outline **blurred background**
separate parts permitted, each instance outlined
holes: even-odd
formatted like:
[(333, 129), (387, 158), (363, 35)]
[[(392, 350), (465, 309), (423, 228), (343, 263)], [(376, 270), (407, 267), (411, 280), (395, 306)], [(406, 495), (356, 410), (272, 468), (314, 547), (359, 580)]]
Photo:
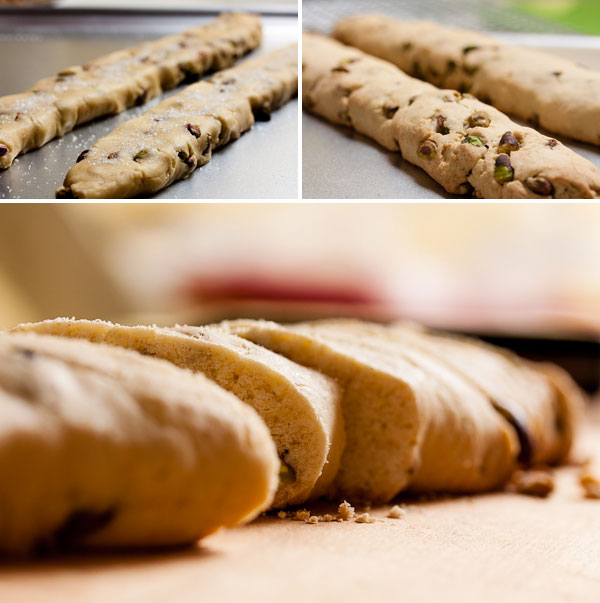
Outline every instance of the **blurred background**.
[(327, 32), (331, 30), (335, 20), (345, 15), (360, 12), (381, 12), (401, 18), (429, 19), (442, 23), (459, 27), (502, 32), (529, 32), (562, 34), (577, 33), (600, 35), (600, 0), (393, 0), (303, 0), (303, 23), (305, 28)]
[(228, 318), (255, 317), (287, 321), (334, 316), (354, 316), (384, 321), (402, 318), (441, 328), (480, 335), (532, 357), (555, 360), (567, 367), (589, 391), (598, 387), (600, 363), (600, 206), (596, 204), (226, 204), (0, 204), (0, 328), (8, 328), (18, 323), (62, 316), (106, 319), (132, 324), (140, 322), (167, 324), (178, 322), (200, 324)]

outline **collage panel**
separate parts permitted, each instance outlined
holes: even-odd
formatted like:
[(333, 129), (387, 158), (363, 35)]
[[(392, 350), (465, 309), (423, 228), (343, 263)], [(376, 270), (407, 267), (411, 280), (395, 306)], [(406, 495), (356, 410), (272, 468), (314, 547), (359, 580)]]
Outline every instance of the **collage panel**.
[(577, 1), (427, 0), (421, 1), (304, 0), (303, 5), (303, 197), (309, 199), (330, 198), (451, 199), (455, 198), (596, 199), (600, 197), (600, 36), (600, 5), (594, 1)]
[(0, 50), (4, 58), (0, 64), (0, 199), (69, 198), (110, 199), (144, 197), (159, 199), (209, 199), (213, 198), (298, 199), (297, 2), (286, 0), (258, 5), (242, 0), (225, 5), (185, 0), (147, 3), (139, 0), (108, 4), (82, 0), (73, 2), (50, 2), (34, 8), (0, 3)]

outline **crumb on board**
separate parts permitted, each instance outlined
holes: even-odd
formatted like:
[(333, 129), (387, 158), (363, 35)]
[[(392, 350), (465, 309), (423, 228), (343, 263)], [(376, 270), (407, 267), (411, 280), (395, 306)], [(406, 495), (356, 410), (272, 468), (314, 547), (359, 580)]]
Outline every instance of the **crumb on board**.
[(314, 524), (319, 522), (320, 517), (315, 515), (311, 515), (308, 519), (308, 523)]
[(366, 512), (357, 516), (354, 521), (357, 523), (372, 523), (376, 522), (376, 521), (375, 517), (370, 516), (370, 514)]
[(586, 464), (581, 470), (579, 476), (579, 481), (584, 491), (586, 498), (595, 499), (600, 499), (600, 474), (595, 472), (590, 464)]
[(538, 470), (533, 470), (529, 471), (516, 471), (511, 480), (516, 492), (532, 496), (541, 497), (546, 497), (550, 495), (554, 489), (554, 480), (552, 476), (548, 471)]
[(287, 518), (288, 514), (284, 511), (282, 510), (278, 512), (277, 515), (279, 519), (283, 519)]
[(388, 518), (399, 519), (403, 519), (406, 515), (406, 511), (397, 505), (394, 505), (390, 510), (387, 515)]
[(309, 520), (311, 515), (309, 511), (305, 509), (304, 509), (297, 511), (295, 514), (294, 519), (300, 521), (307, 521)]
[(328, 514), (324, 514), (321, 518), (321, 521), (326, 522), (336, 521), (334, 520), (336, 519), (333, 515), (326, 513)]
[(349, 520), (353, 518), (355, 513), (354, 507), (344, 500), (338, 507), (338, 511), (339, 517), (343, 520)]

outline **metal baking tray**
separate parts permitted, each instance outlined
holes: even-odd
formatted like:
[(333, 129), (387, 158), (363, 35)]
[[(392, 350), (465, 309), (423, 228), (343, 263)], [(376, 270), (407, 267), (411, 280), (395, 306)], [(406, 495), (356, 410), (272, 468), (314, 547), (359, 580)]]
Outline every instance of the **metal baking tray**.
[[(456, 198), (449, 194), (423, 171), (402, 159), (399, 153), (388, 152), (370, 139), (342, 126), (337, 126), (317, 117), (302, 113), (302, 190), (303, 198), (344, 198), (425, 199)], [(600, 37), (553, 34), (528, 34), (502, 32), (493, 35), (517, 45), (535, 47), (574, 60), (594, 69), (600, 69)], [(600, 168), (600, 148), (544, 132), (553, 136)]]
[[(0, 63), (0, 95), (22, 92), (42, 78), (70, 65), (79, 64), (112, 51), (181, 31), (186, 28), (214, 19), (217, 13), (147, 11), (143, 13), (132, 11), (36, 10), (32, 12), (22, 11), (2, 11), (0, 18), (0, 56), (5, 57)], [(294, 99), (273, 114), (270, 122), (259, 122), (237, 141), (216, 151), (210, 163), (195, 171), (189, 179), (178, 182), (158, 193), (155, 198), (167, 199), (298, 198), (298, 101)], [(66, 174), (81, 151), (92, 146), (97, 139), (110, 133), (116, 126), (154, 106), (162, 99), (182, 89), (178, 88), (139, 107), (80, 126), (70, 133), (16, 159), (11, 167), (0, 172), (0, 199), (43, 199), (54, 198), (55, 189), (61, 185)], [(262, 16), (263, 30), (263, 44), (249, 58), (297, 41), (297, 16), (269, 14)]]

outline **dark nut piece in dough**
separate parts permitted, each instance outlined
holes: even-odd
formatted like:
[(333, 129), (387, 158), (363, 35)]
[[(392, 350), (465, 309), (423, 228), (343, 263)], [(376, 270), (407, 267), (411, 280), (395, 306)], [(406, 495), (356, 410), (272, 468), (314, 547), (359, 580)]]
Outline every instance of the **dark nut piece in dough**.
[(469, 195), (473, 193), (474, 191), (474, 187), (468, 182), (464, 182), (459, 185), (456, 189), (456, 194), (463, 195)]
[(472, 114), (468, 119), (468, 123), (470, 127), (488, 127), (490, 123), (490, 117), (485, 111), (479, 111)]
[(196, 138), (200, 138), (201, 134), (201, 132), (198, 126), (188, 123), (186, 127), (189, 132)]
[(530, 190), (536, 194), (543, 196), (549, 196), (553, 194), (554, 190), (553, 186), (549, 180), (541, 176), (536, 176), (534, 177), (529, 177), (525, 180), (525, 184)]
[(499, 153), (510, 154), (511, 151), (516, 151), (520, 149), (520, 145), (516, 137), (509, 131), (504, 134), (501, 138), (499, 144), (498, 151)]
[(449, 134), (450, 130), (449, 129), (445, 124), (445, 119), (443, 116), (439, 115), (436, 118), (436, 132), (445, 135)]
[(433, 140), (428, 139), (421, 142), (417, 150), (417, 154), (421, 157), (431, 159), (435, 157), (437, 145)]
[(0, 157), (4, 156), (9, 153), (9, 148), (5, 145), (4, 144), (0, 144)]
[(399, 109), (399, 107), (397, 106), (383, 106), (382, 109), (383, 113), (387, 120), (388, 119), (392, 119), (393, 117)]
[(145, 158), (149, 155), (149, 151), (147, 150), (142, 150), (138, 152), (133, 158), (134, 161), (138, 162)]
[(76, 160), (76, 163), (83, 161), (90, 152), (90, 149), (85, 149), (87, 150), (82, 151)]
[(513, 180), (514, 176), (514, 171), (511, 165), (509, 156), (506, 154), (502, 154), (497, 157), (495, 162), (494, 177), (497, 182), (502, 185)]

